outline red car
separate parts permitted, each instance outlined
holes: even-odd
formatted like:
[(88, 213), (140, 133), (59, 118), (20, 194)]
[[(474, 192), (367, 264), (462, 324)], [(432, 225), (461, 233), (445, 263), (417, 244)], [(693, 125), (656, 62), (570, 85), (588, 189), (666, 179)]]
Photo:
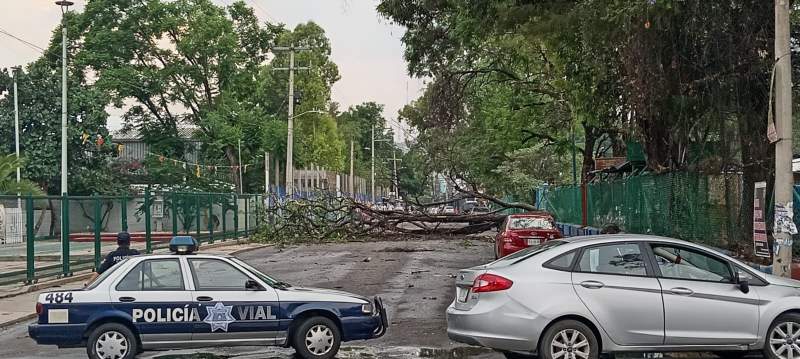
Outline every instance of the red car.
[(556, 226), (553, 216), (545, 212), (530, 212), (532, 213), (513, 214), (506, 217), (499, 230), (495, 238), (495, 254), (496, 258), (500, 258), (533, 245), (538, 245), (546, 241), (563, 237), (561, 233)]

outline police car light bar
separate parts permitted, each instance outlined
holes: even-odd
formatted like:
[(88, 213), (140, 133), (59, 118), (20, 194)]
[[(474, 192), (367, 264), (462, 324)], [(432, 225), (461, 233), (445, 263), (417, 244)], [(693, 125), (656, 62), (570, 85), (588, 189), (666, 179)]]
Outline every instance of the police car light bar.
[(169, 247), (170, 251), (176, 254), (190, 254), (198, 250), (199, 244), (193, 237), (189, 236), (175, 236), (170, 240)]

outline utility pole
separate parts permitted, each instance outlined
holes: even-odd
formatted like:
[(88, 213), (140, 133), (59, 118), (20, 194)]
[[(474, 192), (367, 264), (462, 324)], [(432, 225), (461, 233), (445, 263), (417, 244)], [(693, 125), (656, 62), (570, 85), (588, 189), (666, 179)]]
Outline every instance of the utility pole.
[(779, 225), (780, 219), (792, 221), (792, 213), (788, 210), (792, 208), (793, 195), (792, 152), (792, 114), (791, 91), (792, 87), (791, 72), (790, 29), (790, 0), (775, 0), (775, 93), (776, 131), (779, 139), (775, 146), (776, 156), (775, 191), (775, 226), (774, 235), (777, 246), (773, 258), (773, 273), (780, 276), (789, 277), (791, 273), (790, 267), (792, 260), (792, 238), (790, 233)]
[[(17, 85), (19, 73), (19, 67), (13, 67), (13, 77), (14, 81), (13, 86), (14, 94), (15, 130), (15, 150), (16, 156), (19, 161), (20, 158), (20, 141), (19, 118), (18, 95), (18, 89)], [(18, 162), (16, 170), (16, 179), (18, 185), (21, 180), (21, 170)], [(17, 208), (22, 208), (21, 203), (21, 193), (17, 193)]]
[(399, 198), (399, 180), (397, 170), (397, 162), (400, 161), (402, 162), (402, 159), (398, 159), (396, 156), (396, 148), (393, 148), (392, 154), (393, 156), (391, 160), (389, 160), (393, 162), (393, 175), (392, 184), (394, 188), (393, 190), (393, 194), (395, 198)]
[(370, 151), (371, 149), (371, 195), (372, 203), (375, 203), (375, 142), (389, 142), (389, 139), (376, 139), (375, 132), (375, 126), (373, 123), (372, 127), (371, 146)]
[(375, 201), (375, 126), (373, 123), (372, 127), (371, 140), (371, 201), (374, 205)]
[(354, 180), (355, 182), (354, 175), (354, 142), (351, 138), (350, 145), (350, 168), (349, 177), (348, 190), (350, 194), (354, 199), (356, 198), (354, 190)]
[(288, 109), (287, 154), (286, 167), (286, 193), (288, 199), (293, 193), (293, 124), (294, 114), (294, 74), (295, 70), (305, 70), (309, 67), (295, 67), (294, 62), (294, 56), (296, 51), (310, 50), (308, 47), (296, 47), (293, 45), (289, 47), (275, 47), (273, 51), (288, 51), (290, 56), (289, 68), (275, 68), (276, 71), (289, 71)]
[(393, 148), (393, 168), (394, 166), (393, 174), (394, 194), (395, 198), (399, 198), (398, 184), (397, 169), (397, 163), (398, 159), (396, 157), (396, 148)]

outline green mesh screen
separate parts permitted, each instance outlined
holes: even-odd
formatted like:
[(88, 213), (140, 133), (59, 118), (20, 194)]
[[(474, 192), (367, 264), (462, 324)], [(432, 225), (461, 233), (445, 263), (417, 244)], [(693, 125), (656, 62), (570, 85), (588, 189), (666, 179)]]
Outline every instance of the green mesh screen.
[[(738, 226), (739, 206), (741, 195), (741, 181), (738, 175), (717, 175), (713, 176), (689, 173), (672, 173), (657, 175), (643, 175), (610, 182), (587, 185), (587, 220), (590, 227), (601, 227), (613, 223), (619, 225), (625, 232), (668, 236), (716, 246), (727, 246), (742, 235)], [(546, 209), (555, 215), (559, 222), (581, 224), (581, 191), (579, 187), (566, 186), (552, 188), (545, 194), (544, 203)]]

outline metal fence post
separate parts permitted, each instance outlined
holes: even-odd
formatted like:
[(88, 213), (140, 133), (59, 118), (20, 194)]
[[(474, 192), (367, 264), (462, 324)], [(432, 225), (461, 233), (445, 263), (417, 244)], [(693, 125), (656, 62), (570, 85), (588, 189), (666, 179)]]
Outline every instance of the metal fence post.
[(223, 196), (220, 197), (224, 200), (221, 201), (222, 209), (222, 241), (224, 242), (227, 238), (227, 207), (227, 199)]
[(245, 218), (244, 216), (245, 225), (244, 232), (245, 237), (249, 236), (249, 203), (251, 198), (252, 197), (248, 195), (244, 203), (245, 206), (244, 209)]
[(202, 242), (200, 235), (200, 231), (201, 219), (200, 220), (201, 213), (200, 206), (201, 208), (200, 193), (196, 193), (192, 195), (194, 195), (195, 199), (196, 213), (195, 211), (196, 221), (196, 236), (199, 244), (200, 243)]
[(35, 240), (35, 232), (34, 203), (32, 195), (27, 195), (25, 199), (26, 213), (26, 284), (32, 284), (35, 279), (35, 254), (34, 250)]
[(151, 205), (151, 197), (150, 188), (148, 187), (145, 191), (144, 197), (144, 201), (145, 226), (145, 231), (146, 253), (152, 253), (152, 230), (151, 226), (152, 222)]
[(123, 195), (121, 199), (121, 229), (123, 232), (127, 232), (128, 230), (127, 215), (127, 195)]
[(171, 213), (172, 229), (172, 233), (173, 237), (177, 235), (178, 231), (177, 214), (176, 192), (172, 192), (170, 198), (171, 196)]
[(101, 201), (97, 194), (93, 194), (94, 212), (94, 267), (95, 269), (99, 268), (100, 264), (101, 256), (101, 240), (102, 220)]
[(63, 192), (61, 200), (61, 206), (62, 218), (61, 229), (62, 251), (62, 274), (65, 276), (70, 276), (70, 249), (69, 236), (70, 232), (69, 221), (69, 200), (67, 195)]
[(260, 204), (263, 200), (260, 195), (255, 195), (256, 200), (255, 203), (255, 210), (254, 208), (255, 214), (255, 227), (258, 228), (259, 226), (260, 218)]
[(209, 216), (208, 222), (209, 238), (209, 242), (212, 243), (214, 242), (214, 237), (213, 235), (214, 231), (213, 210), (213, 194), (209, 193), (209, 203), (208, 214), (209, 212), (208, 218)]
[(238, 234), (239, 226), (238, 228), (239, 223), (238, 218), (238, 202), (239, 196), (236, 194), (233, 195), (234, 203), (234, 219), (233, 217), (234, 223), (234, 234), (233, 238), (238, 240)]

